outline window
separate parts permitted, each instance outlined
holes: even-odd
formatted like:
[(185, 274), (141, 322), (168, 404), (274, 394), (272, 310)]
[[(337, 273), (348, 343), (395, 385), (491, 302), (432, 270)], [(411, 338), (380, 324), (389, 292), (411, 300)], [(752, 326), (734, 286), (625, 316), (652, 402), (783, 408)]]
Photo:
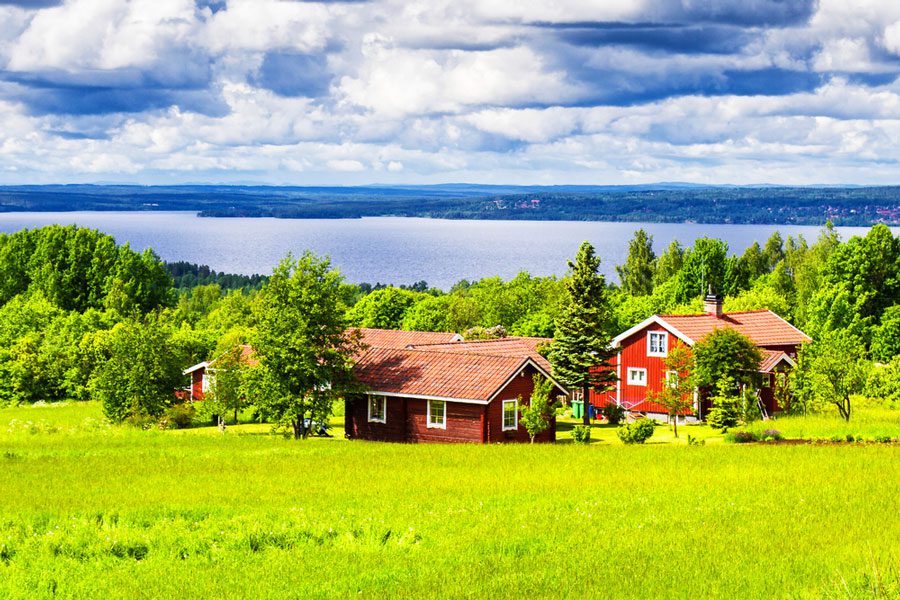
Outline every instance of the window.
[(368, 422), (386, 423), (386, 398), (370, 395), (368, 398)]
[(427, 428), (446, 428), (446, 401), (429, 400), (427, 404)]
[(212, 374), (203, 373), (201, 381), (201, 389), (204, 394), (209, 392), (212, 384)]
[(667, 349), (668, 333), (664, 332), (648, 332), (648, 348), (647, 352), (648, 356), (656, 356), (663, 357), (667, 356)]
[(627, 383), (630, 385), (646, 386), (647, 370), (642, 368), (628, 368), (627, 373)]
[(666, 373), (666, 384), (671, 388), (675, 388), (678, 384), (678, 372), (674, 370), (667, 370)]
[(517, 399), (511, 400), (503, 400), (502, 407), (503, 420), (502, 427), (503, 431), (514, 430), (518, 429), (518, 422)]

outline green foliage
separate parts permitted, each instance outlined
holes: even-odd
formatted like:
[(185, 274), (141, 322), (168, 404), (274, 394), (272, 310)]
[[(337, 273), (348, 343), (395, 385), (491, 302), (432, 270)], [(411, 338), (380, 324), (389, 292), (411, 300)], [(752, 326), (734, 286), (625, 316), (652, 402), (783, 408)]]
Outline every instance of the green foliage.
[(755, 381), (762, 355), (754, 343), (736, 330), (731, 328), (721, 328), (715, 330), (693, 346), (695, 368), (694, 372), (696, 384), (701, 387), (716, 387), (722, 380), (729, 379), (736, 385), (752, 385)]
[(656, 269), (654, 274), (653, 283), (655, 287), (667, 282), (677, 274), (683, 268), (685, 250), (677, 240), (673, 240), (662, 255), (657, 258), (656, 265)]
[(654, 280), (656, 256), (652, 248), (652, 237), (643, 229), (638, 229), (630, 243), (625, 265), (615, 267), (619, 276), (621, 289), (626, 293), (632, 296), (645, 296), (652, 293)]
[(423, 294), (392, 287), (386, 287), (375, 291), (364, 297), (351, 308), (347, 315), (350, 324), (361, 327), (388, 329), (400, 329), (406, 312), (411, 307), (421, 298)]
[(532, 444), (536, 436), (549, 428), (562, 405), (560, 401), (551, 395), (554, 390), (553, 382), (536, 373), (533, 378), (533, 390), (529, 403), (523, 403), (520, 398), (518, 403), (520, 417), (519, 421), (528, 433)]
[[(565, 280), (566, 298), (557, 325), (554, 340), (549, 352), (549, 359), (553, 366), (555, 377), (570, 387), (582, 389), (583, 397), (587, 398), (589, 388), (601, 391), (612, 388), (616, 376), (610, 366), (610, 360), (614, 353), (610, 346), (612, 318), (604, 277), (599, 273), (600, 258), (596, 256), (593, 246), (587, 242), (583, 242), (577, 254), (575, 262), (569, 262), (570, 273)], [(585, 410), (584, 424), (589, 424), (589, 416)]]
[(259, 366), (249, 371), (250, 384), (256, 395), (254, 402), (265, 415), (283, 425), (292, 427), (294, 438), (306, 437), (309, 431), (304, 422), (305, 417), (324, 423), (333, 411), (333, 401), (345, 391), (355, 389), (352, 378), (352, 358), (361, 342), (348, 334), (342, 297), (342, 276), (332, 269), (328, 260), (319, 258), (307, 252), (295, 261), (290, 255), (278, 265), (261, 293), (261, 300), (258, 306), (257, 331), (253, 345), (260, 360)]
[(183, 429), (191, 426), (197, 413), (196, 406), (192, 403), (179, 403), (168, 408), (160, 422), (161, 429)]
[(900, 303), (887, 308), (881, 316), (879, 325), (872, 330), (870, 351), (873, 359), (882, 362), (889, 362), (893, 358), (900, 355)]
[(418, 301), (403, 313), (402, 329), (414, 331), (461, 332), (478, 324), (481, 320), (481, 307), (472, 298), (458, 294), (428, 296)]
[(91, 395), (102, 403), (105, 416), (112, 422), (121, 422), (129, 418), (158, 418), (174, 400), (174, 392), (182, 380), (181, 370), (183, 366), (178, 360), (170, 345), (168, 334), (155, 318), (149, 317), (140, 321), (131, 320), (118, 323), (111, 330), (95, 332), (92, 338), (92, 345), (100, 360), (90, 377), (88, 385)]
[(610, 425), (618, 425), (625, 419), (627, 411), (622, 405), (611, 402), (601, 408), (601, 413)]
[(711, 427), (724, 430), (738, 425), (741, 419), (742, 408), (741, 397), (732, 377), (725, 375), (718, 380), (715, 387), (715, 392), (711, 397), (712, 407), (706, 416), (706, 421)]
[(647, 418), (643, 418), (622, 426), (617, 429), (617, 435), (624, 444), (643, 444), (654, 434), (655, 425), (651, 419)]
[(842, 418), (849, 422), (851, 414), (851, 396), (863, 391), (868, 371), (868, 366), (864, 358), (864, 348), (858, 339), (845, 333), (826, 334), (803, 346), (798, 354), (797, 369), (794, 377), (796, 397), (807, 407), (815, 408), (830, 404), (837, 408)]
[(872, 398), (876, 398), (886, 402), (888, 406), (895, 408), (900, 408), (900, 355), (893, 358), (888, 364), (877, 364), (873, 365), (869, 372), (865, 386), (865, 392), (868, 397)]
[(591, 429), (590, 425), (578, 424), (573, 427), (572, 432), (572, 438), (574, 443), (579, 444), (589, 444), (591, 437)]
[(682, 268), (677, 273), (677, 289), (675, 295), (677, 302), (684, 303), (705, 295), (710, 285), (716, 290), (727, 290), (726, 267), (728, 255), (728, 248), (726, 243), (720, 240), (703, 237), (696, 240), (691, 248), (685, 251)]
[(212, 363), (207, 372), (211, 375), (210, 380), (209, 391), (204, 396), (204, 414), (211, 417), (215, 415), (222, 419), (229, 413), (233, 414), (233, 420), (237, 424), (239, 412), (249, 405), (249, 398), (252, 391), (247, 384), (249, 380), (248, 369), (252, 368), (247, 363), (243, 356), (244, 346), (235, 345), (218, 356)]

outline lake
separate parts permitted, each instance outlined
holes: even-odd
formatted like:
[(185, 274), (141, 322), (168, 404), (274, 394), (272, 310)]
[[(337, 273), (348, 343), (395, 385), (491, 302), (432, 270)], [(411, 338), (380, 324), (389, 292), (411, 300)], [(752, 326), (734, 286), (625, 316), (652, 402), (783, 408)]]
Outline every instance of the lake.
[[(63, 212), (55, 213), (0, 213), (0, 233), (53, 224), (71, 224), (98, 229), (114, 236), (119, 243), (127, 242), (138, 251), (151, 246), (162, 259), (206, 264), (218, 271), (248, 274), (269, 272), (288, 251), (298, 254), (307, 249), (321, 255), (328, 255), (350, 282), (409, 284), (421, 280), (445, 289), (462, 278), (473, 280), (496, 275), (509, 279), (524, 269), (535, 275), (564, 275), (567, 259), (573, 258), (581, 241), (588, 240), (597, 248), (605, 275), (615, 279), (615, 265), (625, 262), (628, 242), (636, 229), (643, 228), (652, 236), (658, 254), (675, 238), (688, 246), (698, 237), (708, 236), (725, 240), (733, 253), (742, 253), (754, 240), (763, 243), (777, 229), (784, 237), (801, 234), (811, 243), (815, 241), (820, 228), (807, 226), (729, 225), (536, 221), (488, 221), (387, 217), (328, 220), (253, 218), (201, 218), (190, 212)], [(838, 228), (843, 238), (866, 234), (867, 228)]]

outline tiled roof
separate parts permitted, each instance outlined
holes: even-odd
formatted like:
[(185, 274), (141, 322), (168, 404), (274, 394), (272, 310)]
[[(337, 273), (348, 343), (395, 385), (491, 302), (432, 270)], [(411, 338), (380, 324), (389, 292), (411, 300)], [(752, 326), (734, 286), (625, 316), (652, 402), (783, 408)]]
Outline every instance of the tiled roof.
[(697, 342), (716, 329), (723, 328), (733, 328), (750, 339), (758, 346), (796, 345), (812, 341), (808, 336), (771, 311), (770, 310), (725, 313), (720, 318), (712, 314), (686, 315), (662, 315), (658, 318), (682, 334)]
[(537, 352), (537, 348), (552, 341), (548, 338), (530, 337), (508, 337), (493, 339), (455, 342), (444, 344), (415, 345), (414, 348), (425, 350), (437, 350), (448, 352), (478, 354), (508, 355), (528, 356), (544, 370), (550, 373), (552, 368), (548, 360)]
[(390, 394), (397, 394), (487, 402), (509, 378), (514, 376), (528, 360), (527, 357), (403, 349), (377, 348), (373, 347), (359, 358), (354, 368), (357, 379), (372, 391)]
[(790, 358), (786, 353), (781, 351), (763, 350), (763, 359), (760, 364), (759, 371), (762, 373), (770, 373), (774, 367), (784, 360), (787, 360), (794, 364)]
[[(240, 361), (246, 365), (252, 367), (258, 366), (259, 361), (255, 354), (255, 351), (251, 345), (244, 344), (239, 347), (241, 347)], [(221, 355), (209, 362), (207, 366), (210, 368), (214, 368), (215, 363), (221, 358)]]
[(362, 340), (365, 345), (375, 348), (386, 348), (401, 349), (420, 344), (441, 344), (463, 339), (458, 334), (443, 332), (427, 332), (362, 328), (357, 329), (362, 335)]

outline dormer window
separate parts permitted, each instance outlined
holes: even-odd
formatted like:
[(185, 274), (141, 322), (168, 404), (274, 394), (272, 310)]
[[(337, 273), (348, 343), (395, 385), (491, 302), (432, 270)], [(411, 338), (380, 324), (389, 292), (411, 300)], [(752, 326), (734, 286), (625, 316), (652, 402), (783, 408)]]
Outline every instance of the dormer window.
[(667, 356), (668, 344), (668, 332), (649, 332), (648, 335), (647, 342), (648, 346), (647, 351), (647, 356), (665, 357)]

